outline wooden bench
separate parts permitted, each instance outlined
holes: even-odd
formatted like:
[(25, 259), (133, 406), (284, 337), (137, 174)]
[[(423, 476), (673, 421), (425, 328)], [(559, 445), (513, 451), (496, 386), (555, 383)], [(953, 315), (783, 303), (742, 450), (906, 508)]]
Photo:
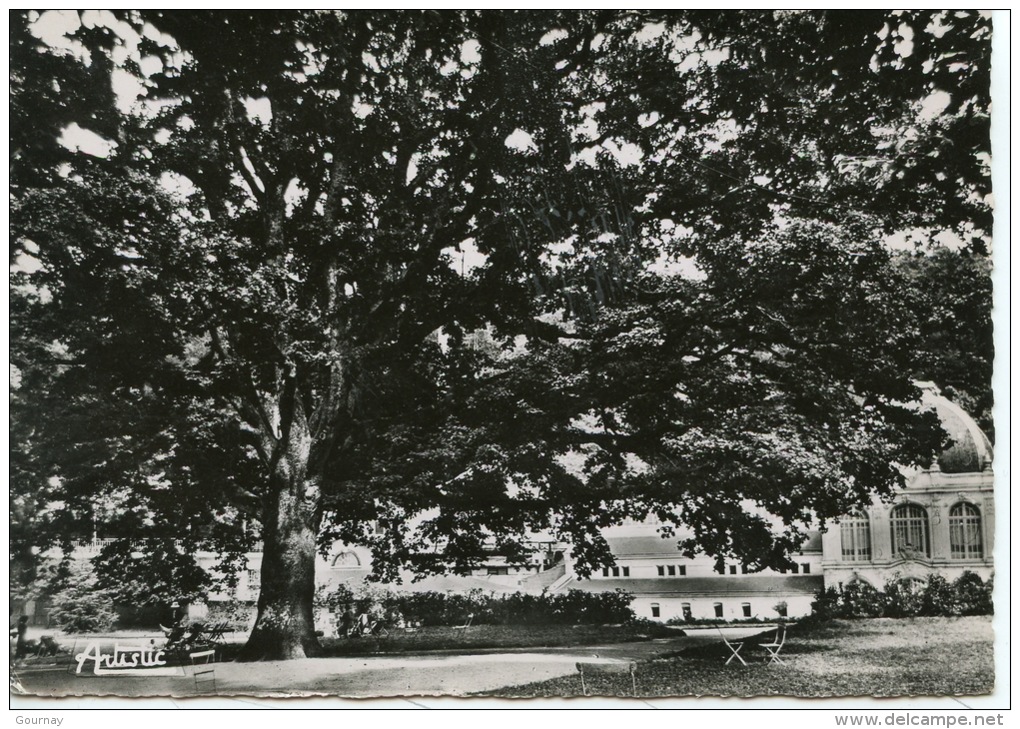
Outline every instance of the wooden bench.
[(589, 696), (585, 676), (608, 675), (616, 675), (629, 673), (632, 681), (632, 695), (636, 696), (636, 662), (631, 661), (607, 660), (576, 662), (576, 666), (581, 678), (583, 695)]
[(196, 691), (211, 690), (214, 694), (216, 691), (215, 666), (216, 652), (214, 648), (206, 650), (189, 653), (192, 666), (192, 676), (195, 683)]

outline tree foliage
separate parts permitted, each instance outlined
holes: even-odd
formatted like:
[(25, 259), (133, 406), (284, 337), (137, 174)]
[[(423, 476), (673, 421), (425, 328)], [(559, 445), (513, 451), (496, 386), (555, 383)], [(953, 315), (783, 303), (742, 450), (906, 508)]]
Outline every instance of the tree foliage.
[(116, 622), (117, 614), (114, 608), (113, 595), (98, 584), (97, 576), (88, 565), (68, 563), (64, 563), (56, 567), (57, 578), (52, 582), (57, 589), (49, 598), (50, 608), (49, 616), (55, 626), (67, 633), (75, 634), (104, 632), (110, 630)]
[(865, 212), (888, 233), (916, 227), (955, 230), (979, 250), (984, 250), (991, 230), (989, 109), (990, 19), (978, 12), (918, 11), (667, 13), (641, 19), (641, 30), (656, 39), (644, 45), (621, 33), (610, 38), (616, 52), (602, 56), (604, 65), (623, 63), (626, 72), (606, 73), (609, 85), (593, 76), (591, 82), (603, 91), (605, 135), (632, 140), (650, 154), (669, 145), (671, 151), (641, 169), (650, 189), (661, 192), (650, 206), (653, 213), (711, 235), (769, 222), (775, 205), (840, 222), (847, 214)]
[(901, 293), (901, 307), (905, 316), (912, 321), (917, 340), (912, 348), (915, 354), (913, 370), (920, 379), (936, 382), (948, 397), (974, 416), (984, 432), (993, 438), (994, 430), (991, 414), (993, 399), (990, 385), (994, 360), (992, 304), (991, 263), (984, 255), (942, 248), (903, 254), (893, 257), (891, 272)]
[[(13, 355), (18, 381), (12, 411), (26, 544), (49, 533), (78, 534), (97, 522), (133, 543), (150, 537), (217, 549), (236, 564), (256, 534), (265, 541), (262, 593), (248, 657), (290, 657), (313, 651), (314, 549), (339, 539), (373, 546), (378, 576), (467, 566), (492, 545), (512, 558), (526, 554), (528, 534), (548, 529), (572, 543), (581, 573), (609, 558), (600, 529), (625, 517), (655, 516), (690, 533), (681, 546), (734, 557), (754, 568), (783, 565), (805, 530), (903, 482), (894, 464), (928, 465), (941, 440), (933, 416), (915, 412), (918, 327), (903, 314), (884, 236), (910, 228), (953, 231), (979, 257), (987, 230), (987, 19), (977, 13), (421, 12), (123, 12), (83, 15), (66, 53), (35, 39), (31, 12), (15, 18), (12, 127)], [(70, 152), (57, 139), (71, 121), (112, 143), (106, 156)], [(145, 94), (128, 114), (107, 80), (128, 74)], [(959, 342), (959, 362), (978, 357), (979, 338)], [(978, 379), (960, 384), (983, 403)], [(182, 564), (191, 590), (202, 580)], [(26, 129), (37, 107), (43, 123)]]

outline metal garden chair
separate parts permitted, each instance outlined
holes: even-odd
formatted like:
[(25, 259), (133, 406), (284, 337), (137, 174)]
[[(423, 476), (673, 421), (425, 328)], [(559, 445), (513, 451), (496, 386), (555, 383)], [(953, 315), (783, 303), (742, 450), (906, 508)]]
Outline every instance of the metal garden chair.
[(786, 665), (779, 655), (785, 642), (786, 634), (786, 628), (785, 624), (780, 624), (777, 629), (776, 637), (772, 643), (762, 644), (762, 647), (768, 651), (768, 656), (766, 660), (767, 665), (775, 663)]
[(719, 626), (715, 625), (716, 628), (724, 642), (731, 652), (732, 653), (724, 664), (729, 665), (731, 661), (735, 658), (743, 665), (746, 666), (747, 664), (743, 657), (739, 653), (744, 644), (743, 641), (729, 641)]

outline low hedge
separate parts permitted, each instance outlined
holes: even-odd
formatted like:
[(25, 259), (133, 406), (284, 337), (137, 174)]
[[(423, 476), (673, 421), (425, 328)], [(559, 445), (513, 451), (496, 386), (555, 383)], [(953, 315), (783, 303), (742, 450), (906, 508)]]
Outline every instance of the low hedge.
[(889, 580), (882, 591), (865, 582), (858, 580), (836, 587), (829, 587), (819, 592), (812, 604), (812, 615), (819, 619), (890, 617), (894, 618), (923, 616), (940, 617), (983, 615), (993, 615), (992, 593), (993, 585), (991, 578), (986, 583), (977, 574), (967, 571), (952, 583), (939, 574), (929, 574), (926, 580), (898, 577)]
[(632, 595), (623, 591), (592, 593), (576, 590), (553, 594), (544, 593), (537, 595), (519, 592), (500, 594), (477, 589), (462, 593), (433, 591), (406, 593), (367, 587), (356, 590), (341, 584), (336, 590), (319, 596), (319, 607), (327, 609), (337, 616), (366, 613), (391, 623), (400, 621), (425, 626), (448, 626), (463, 625), (470, 619), (473, 624), (504, 625), (589, 625), (623, 623), (634, 619), (635, 615), (631, 607)]

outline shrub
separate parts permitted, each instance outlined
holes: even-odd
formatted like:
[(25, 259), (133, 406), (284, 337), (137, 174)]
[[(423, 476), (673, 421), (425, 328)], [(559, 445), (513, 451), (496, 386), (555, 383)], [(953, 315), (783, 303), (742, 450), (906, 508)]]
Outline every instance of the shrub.
[(460, 593), (431, 591), (405, 594), (390, 593), (387, 597), (386, 601), (391, 610), (399, 611), (407, 620), (427, 626), (442, 626), (463, 625), (472, 616), (475, 623), (491, 622), (493, 617), (490, 602), (496, 598), (492, 596), (486, 597), (481, 590), (473, 590), (467, 593)]
[(990, 578), (986, 584), (978, 575), (967, 570), (952, 584), (957, 597), (957, 603), (960, 615), (991, 615), (994, 611), (992, 598), (993, 582)]
[(841, 602), (840, 617), (847, 618), (866, 618), (881, 617), (885, 611), (885, 599), (882, 593), (868, 583), (862, 580), (855, 580), (844, 585), (840, 598)]
[[(634, 596), (618, 589), (613, 592), (590, 593), (578, 590), (569, 590), (565, 593), (559, 593), (551, 597), (552, 619), (547, 622), (570, 624), (595, 624), (620, 623), (635, 619), (635, 616), (630, 606)], [(548, 595), (542, 595), (542, 599), (550, 599)]]
[(894, 577), (886, 583), (885, 589), (886, 599), (886, 607), (885, 616), (890, 617), (915, 617), (921, 614), (924, 599), (925, 583), (915, 578), (902, 578)]
[(831, 586), (819, 592), (812, 604), (812, 621), (822, 621), (838, 618), (939, 616), (988, 615), (993, 612), (991, 579), (985, 584), (977, 574), (967, 571), (951, 583), (939, 574), (931, 573), (924, 581), (914, 578), (895, 577), (886, 583), (884, 593), (859, 580), (848, 583), (839, 589)]
[(234, 599), (222, 602), (213, 602), (208, 605), (208, 611), (205, 621), (210, 624), (225, 622), (232, 631), (240, 632), (249, 631), (254, 624), (257, 612), (255, 604), (251, 602)]
[(97, 587), (95, 575), (89, 570), (79, 567), (70, 570), (60, 581), (60, 587), (51, 597), (50, 617), (53, 623), (65, 633), (91, 633), (107, 631), (113, 627), (117, 617), (112, 594), (108, 591)]
[(374, 618), (394, 622), (399, 619), (425, 626), (452, 626), (465, 624), (470, 617), (473, 624), (509, 625), (592, 624), (625, 623), (636, 617), (631, 609), (632, 595), (622, 591), (595, 593), (573, 590), (563, 593), (534, 595), (520, 592), (507, 594), (486, 593), (478, 589), (463, 593), (430, 591), (414, 593), (393, 592), (367, 586), (353, 590), (345, 585), (318, 597), (316, 606), (328, 608), (338, 617), (349, 611), (355, 615), (367, 613)]
[(940, 574), (930, 574), (925, 584), (921, 599), (920, 614), (926, 616), (957, 616), (961, 614), (960, 603), (957, 592), (953, 585)]
[(836, 587), (830, 586), (819, 591), (811, 604), (811, 615), (815, 620), (824, 621), (834, 619), (841, 616), (841, 609), (840, 592)]

